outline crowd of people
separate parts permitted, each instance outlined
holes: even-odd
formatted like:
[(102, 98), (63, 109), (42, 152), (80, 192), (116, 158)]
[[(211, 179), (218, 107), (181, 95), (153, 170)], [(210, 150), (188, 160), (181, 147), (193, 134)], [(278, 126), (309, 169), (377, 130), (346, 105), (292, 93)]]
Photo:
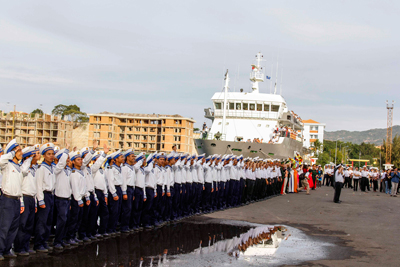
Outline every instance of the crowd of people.
[[(92, 148), (86, 147), (79, 150), (75, 148), (70, 151), (69, 145), (61, 149), (50, 143), (23, 148), (13, 139), (4, 150), (0, 149), (1, 190), (0, 203), (0, 259), (7, 257), (27, 256), (37, 252), (44, 253), (54, 250), (62, 250), (66, 247), (76, 246), (102, 238), (146, 229), (150, 230), (187, 217), (244, 205), (297, 190), (289, 180), (292, 163), (289, 159), (285, 162), (231, 155), (215, 155), (209, 156), (184, 154), (173, 151), (169, 154), (163, 153), (153, 153), (147, 156), (143, 153), (136, 155), (132, 149), (110, 153), (105, 143), (102, 151), (98, 151), (98, 142), (94, 140)], [(303, 186), (308, 192), (310, 186)]]
[(343, 187), (352, 189), (356, 192), (360, 189), (361, 192), (370, 192), (372, 187), (373, 192), (381, 192), (389, 195), (395, 197), (399, 191), (398, 185), (400, 176), (397, 167), (389, 170), (380, 170), (376, 167), (372, 167), (368, 168), (367, 166), (357, 167), (351, 167), (339, 165), (335, 169), (335, 165), (326, 165), (325, 170), (323, 184), (327, 186), (334, 186), (335, 179), (334, 174), (338, 167), (342, 167)]

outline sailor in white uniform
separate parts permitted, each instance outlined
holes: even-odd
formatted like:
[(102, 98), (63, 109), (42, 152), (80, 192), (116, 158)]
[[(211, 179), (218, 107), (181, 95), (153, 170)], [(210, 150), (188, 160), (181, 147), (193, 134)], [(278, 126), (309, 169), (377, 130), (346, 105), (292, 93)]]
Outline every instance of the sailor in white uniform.
[(122, 192), (123, 196), (121, 212), (121, 230), (124, 234), (129, 232), (129, 224), (131, 216), (133, 202), (134, 200), (134, 193), (136, 178), (136, 174), (140, 167), (142, 163), (141, 161), (137, 162), (135, 159), (136, 157), (133, 149), (129, 149), (124, 153), (125, 159), (125, 164), (121, 167), (122, 176), (125, 181), (123, 185)]
[(68, 154), (73, 165), (72, 171), (70, 175), (71, 187), (72, 191), (71, 200), (71, 209), (69, 214), (68, 225), (67, 240), (68, 238), (71, 245), (75, 245), (84, 242), (81, 240), (77, 239), (77, 234), (82, 218), (84, 203), (88, 206), (90, 205), (90, 200), (86, 186), (85, 176), (82, 170), (83, 162), (80, 152), (76, 151)]
[(118, 234), (116, 228), (119, 217), (121, 212), (122, 198), (122, 188), (120, 187), (125, 187), (126, 182), (124, 178), (123, 180), (121, 167), (125, 160), (124, 156), (120, 150), (113, 154), (114, 163), (113, 163), (111, 171), (108, 176), (109, 193), (114, 197), (109, 200), (109, 217), (108, 228), (107, 232), (113, 234)]
[[(0, 197), (2, 194), (2, 190), (1, 192), (2, 184), (1, 186), (2, 182), (2, 172), (0, 168)], [(0, 158), (4, 153), (4, 151), (2, 147), (0, 145)]]
[(71, 186), (70, 180), (71, 168), (67, 165), (69, 161), (69, 146), (70, 145), (66, 144), (66, 148), (58, 150), (58, 151), (55, 155), (55, 160), (59, 166), (55, 171), (56, 180), (55, 187), (55, 205), (57, 214), (56, 217), (56, 227), (54, 243), (53, 244), (55, 249), (60, 250), (71, 245), (71, 244), (63, 242), (66, 235), (68, 214), (70, 208)]
[(36, 170), (32, 166), (36, 164), (39, 159), (40, 161), (40, 152), (33, 146), (31, 147), (27, 147), (22, 150), (23, 154), (23, 161), (29, 161), (31, 162), (30, 166), (25, 166), (30, 168), (23, 170), (22, 192), (23, 196), (23, 205), (25, 209), (23, 213), (20, 216), (18, 232), (14, 242), (14, 251), (17, 255), (24, 256), (28, 256), (30, 251), (29, 244), (30, 239), (33, 234), (34, 223), (36, 208), (36, 181), (35, 174)]
[(24, 213), (24, 208), (21, 204), (22, 194), (22, 186), (23, 174), (22, 169), (26, 169), (29, 168), (31, 160), (26, 160), (22, 167), (19, 163), (23, 156), (22, 149), (14, 138), (5, 148), (5, 154), (0, 157), (0, 168), (3, 174), (2, 187), (3, 194), (0, 200), (0, 212), (1, 216), (0, 225), (0, 260), (2, 260), (6, 257), (17, 257), (11, 250), (12, 244), (17, 234), (19, 225), (20, 213)]
[[(94, 182), (95, 192), (96, 196), (99, 201), (98, 210), (97, 214), (100, 218), (100, 222), (98, 227), (97, 232), (94, 236), (99, 238), (99, 235), (107, 237), (108, 235), (106, 232), (109, 217), (109, 213), (107, 205), (108, 205), (108, 197), (107, 180), (105, 176), (105, 171), (102, 167), (102, 163), (103, 164), (107, 158), (107, 154), (109, 150), (107, 147), (104, 147), (104, 152), (99, 152), (101, 151), (96, 152), (92, 159), (93, 163), (97, 163), (101, 166), (98, 168), (94, 168), (92, 165), (91, 171), (92, 169), (92, 174)], [(97, 224), (97, 215), (96, 218), (95, 225)], [(90, 223), (93, 224), (93, 222)]]
[(36, 171), (37, 191), (38, 210), (35, 219), (35, 230), (34, 249), (38, 252), (47, 252), (53, 248), (49, 247), (47, 243), (50, 235), (50, 231), (53, 224), (54, 194), (56, 177), (55, 179), (55, 171), (61, 171), (65, 168), (54, 164), (54, 158), (55, 156), (53, 143), (46, 143), (40, 147), (40, 152), (44, 159), (43, 161)]

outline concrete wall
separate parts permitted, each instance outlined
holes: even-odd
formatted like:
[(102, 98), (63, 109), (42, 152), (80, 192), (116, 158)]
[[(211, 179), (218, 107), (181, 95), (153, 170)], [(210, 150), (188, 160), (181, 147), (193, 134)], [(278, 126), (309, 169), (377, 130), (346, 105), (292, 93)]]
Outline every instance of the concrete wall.
[(71, 149), (75, 147), (77, 147), (77, 149), (80, 149), (86, 146), (89, 146), (88, 141), (89, 143), (89, 130), (88, 123), (84, 123), (79, 126), (72, 131), (72, 140)]

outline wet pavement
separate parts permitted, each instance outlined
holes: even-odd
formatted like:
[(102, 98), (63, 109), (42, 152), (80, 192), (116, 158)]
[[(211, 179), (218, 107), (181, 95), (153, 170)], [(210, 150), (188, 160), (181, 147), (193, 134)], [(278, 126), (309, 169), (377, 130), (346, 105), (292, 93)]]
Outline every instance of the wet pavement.
[(284, 264), (291, 264), (313, 260), (322, 259), (328, 255), (327, 251), (334, 245), (314, 240), (299, 230), (294, 228), (250, 223), (241, 221), (214, 219), (202, 216), (198, 216), (154, 230), (112, 237), (62, 251), (45, 254), (37, 254), (27, 257), (19, 257), (1, 262), (0, 266), (36, 266), (40, 267), (53, 266), (180, 266), (277, 266)]

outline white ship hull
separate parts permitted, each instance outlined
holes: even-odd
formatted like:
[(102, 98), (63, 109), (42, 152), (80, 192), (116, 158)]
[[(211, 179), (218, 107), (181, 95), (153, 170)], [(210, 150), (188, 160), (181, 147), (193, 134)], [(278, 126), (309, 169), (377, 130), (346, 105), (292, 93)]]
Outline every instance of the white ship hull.
[(296, 152), (300, 154), (300, 155), (304, 155), (308, 153), (307, 149), (303, 147), (301, 142), (288, 138), (284, 138), (281, 144), (254, 143), (246, 142), (235, 142), (216, 140), (194, 139), (196, 147), (199, 154), (205, 153), (207, 155), (222, 154), (229, 154), (242, 155), (245, 157), (249, 157), (253, 158), (255, 157), (277, 159), (282, 159), (293, 158)]

